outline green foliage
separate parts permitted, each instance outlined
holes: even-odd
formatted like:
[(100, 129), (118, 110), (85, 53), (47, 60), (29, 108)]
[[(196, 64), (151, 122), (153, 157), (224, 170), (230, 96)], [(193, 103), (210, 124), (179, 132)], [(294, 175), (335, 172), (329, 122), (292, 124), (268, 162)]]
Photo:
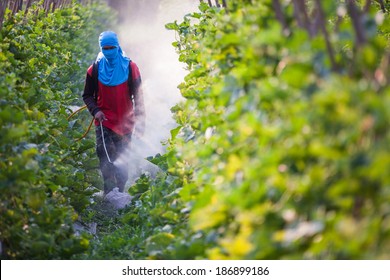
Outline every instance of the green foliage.
[(94, 145), (91, 139), (80, 142), (73, 141), (83, 133), (83, 118), (69, 123), (67, 119), (71, 106), (80, 105), (80, 93), (83, 86), (86, 69), (97, 53), (97, 38), (101, 28), (111, 20), (108, 9), (100, 4), (86, 7), (74, 3), (71, 7), (57, 10), (47, 14), (40, 5), (32, 6), (26, 15), (22, 12), (12, 16), (8, 13), (0, 34), (0, 162), (1, 170), (0, 174), (1, 204), (0, 240), (2, 245), (2, 258), (15, 259), (51, 259), (68, 258), (87, 249), (89, 242), (87, 236), (76, 236), (73, 230), (73, 223), (81, 212), (90, 204), (90, 195), (96, 190), (90, 189), (97, 163), (90, 160)]
[[(144, 175), (128, 190), (134, 198), (128, 207), (119, 211), (106, 211), (104, 202), (86, 210), (85, 222), (98, 222), (98, 233), (91, 241), (89, 250), (72, 257), (85, 259), (388, 259), (390, 248), (390, 209), (388, 205), (390, 194), (389, 112), (390, 98), (388, 66), (389, 48), (388, 15), (377, 14), (378, 8), (374, 5), (365, 19), (366, 45), (360, 46), (355, 45), (355, 32), (351, 19), (344, 15), (341, 22), (336, 19), (336, 9), (342, 14), (343, 6), (338, 2), (324, 4), (327, 28), (330, 36), (325, 39), (322, 33), (312, 36), (298, 26), (291, 7), (281, 0), (284, 15), (291, 29), (289, 33), (281, 27), (270, 1), (242, 1), (229, 2), (229, 12), (201, 4), (199, 12), (187, 15), (182, 23), (170, 23), (165, 26), (178, 33), (178, 41), (173, 43), (179, 53), (179, 60), (187, 64), (189, 73), (179, 87), (186, 101), (172, 108), (179, 127), (172, 130), (166, 153), (148, 159), (161, 169), (155, 179)], [(9, 139), (27, 133), (23, 117), (15, 114), (15, 129), (10, 130)], [(327, 45), (327, 39), (336, 54), (332, 63)], [(30, 206), (41, 198), (31, 198)], [(3, 114), (8, 119), (14, 112)]]
[(388, 67), (389, 48), (388, 15), (377, 14), (376, 7), (372, 8), (365, 29), (368, 43), (361, 47), (355, 47), (353, 24), (347, 16), (336, 29), (334, 16), (338, 7), (336, 3), (325, 7), (331, 44), (336, 54), (337, 71), (333, 71), (325, 39), (320, 35), (310, 38), (306, 31), (296, 27), (293, 11), (286, 6), (284, 12), (292, 27), (292, 33), (287, 38), (275, 16), (271, 1), (241, 1), (229, 8), (229, 13), (201, 4), (201, 12), (188, 15), (182, 24), (172, 23), (166, 27), (177, 32), (180, 39), (173, 45), (178, 49), (181, 61), (186, 63), (190, 72), (179, 88), (187, 101), (173, 109), (181, 130), (173, 143), (175, 153), (170, 171), (178, 176), (184, 183), (179, 192), (183, 207), (189, 207), (189, 226), (183, 237), (199, 235), (203, 245), (212, 235), (213, 243), (185, 256), (190, 258), (235, 259), (352, 259), (389, 258), (390, 240), (389, 206), (390, 188), (389, 112), (390, 98)]
[(129, 190), (133, 198), (132, 203), (126, 208), (110, 215), (104, 214), (104, 206), (99, 206), (91, 220), (98, 223), (99, 233), (91, 243), (89, 252), (77, 258), (101, 259), (167, 259), (192, 258), (193, 254), (199, 255), (209, 242), (201, 239), (202, 235), (191, 236), (187, 221), (188, 217), (188, 208), (184, 207), (179, 193), (182, 186), (182, 180), (165, 169), (172, 153), (168, 153), (148, 159), (161, 167), (161, 172), (153, 179), (145, 175), (141, 176)]

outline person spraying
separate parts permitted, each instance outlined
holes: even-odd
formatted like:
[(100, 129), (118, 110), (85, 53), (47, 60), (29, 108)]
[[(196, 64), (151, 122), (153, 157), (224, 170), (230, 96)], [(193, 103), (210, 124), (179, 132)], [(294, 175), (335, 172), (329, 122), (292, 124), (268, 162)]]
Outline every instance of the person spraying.
[(95, 119), (96, 135), (96, 152), (99, 159), (100, 167), (104, 183), (104, 194), (107, 194), (116, 187), (123, 193), (128, 177), (128, 163), (126, 159), (119, 164), (114, 164), (121, 154), (129, 147), (133, 133), (139, 137), (144, 134), (145, 120), (145, 114), (140, 72), (138, 66), (130, 58), (125, 55), (120, 46), (117, 34), (111, 31), (105, 31), (100, 34), (99, 39), (100, 50), (95, 63), (88, 67), (82, 98), (89, 111)]

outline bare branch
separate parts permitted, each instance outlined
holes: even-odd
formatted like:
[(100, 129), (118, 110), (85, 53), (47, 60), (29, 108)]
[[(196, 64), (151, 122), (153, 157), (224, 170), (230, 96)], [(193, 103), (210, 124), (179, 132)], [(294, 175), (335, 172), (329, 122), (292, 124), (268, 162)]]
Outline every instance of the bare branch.
[(27, 0), (25, 9), (25, 13), (27, 13), (28, 9), (31, 7), (33, 0)]
[(314, 30), (311, 26), (310, 20), (307, 11), (305, 0), (293, 0), (294, 10), (294, 14), (298, 24), (299, 27), (306, 29), (310, 36), (312, 37), (315, 35)]
[(326, 26), (326, 24), (324, 12), (321, 5), (321, 0), (316, 0), (316, 6), (318, 14), (318, 19), (320, 23), (319, 27), (320, 27), (325, 39), (327, 51), (329, 56), (332, 68), (333, 71), (337, 71), (338, 67), (335, 58), (335, 54), (331, 44), (328, 32)]
[(5, 1), (0, 1), (0, 31), (1, 29), (2, 28), (4, 19), (5, 11), (8, 5), (8, 0), (3, 0)]
[(380, 5), (383, 13), (386, 13), (386, 10), (385, 5), (383, 0), (376, 0), (376, 3), (377, 1)]
[(14, 3), (12, 10), (12, 13), (15, 14), (22, 9), (23, 1), (24, 0), (15, 0)]
[(355, 4), (355, 0), (346, 0), (347, 8), (347, 10), (351, 18), (355, 32), (356, 36), (356, 41), (358, 48), (366, 43), (366, 37), (363, 25), (361, 13)]
[(289, 35), (291, 33), (286, 20), (280, 3), (279, 0), (273, 0), (272, 2), (276, 17), (282, 26), (283, 30), (283, 32), (285, 35)]
[(366, 14), (369, 10), (371, 5), (371, 0), (367, 0), (364, 6), (363, 10)]

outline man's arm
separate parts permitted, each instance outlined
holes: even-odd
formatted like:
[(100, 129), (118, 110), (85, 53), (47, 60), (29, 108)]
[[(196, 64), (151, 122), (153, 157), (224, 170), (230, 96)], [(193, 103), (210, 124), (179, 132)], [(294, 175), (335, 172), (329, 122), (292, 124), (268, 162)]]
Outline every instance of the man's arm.
[(82, 97), (84, 102), (86, 105), (91, 115), (95, 117), (96, 113), (100, 111), (96, 103), (95, 92), (92, 75), (88, 72), (92, 71), (91, 66), (88, 70), (85, 81), (84, 89)]
[(95, 91), (97, 91), (95, 83), (96, 83), (92, 77), (91, 73), (93, 72), (92, 70), (92, 66), (88, 69), (85, 82), (84, 91), (82, 97), (85, 104), (86, 104), (89, 111), (94, 118), (100, 122), (102, 122), (107, 119), (106, 118), (104, 114), (98, 107), (96, 103), (96, 96)]

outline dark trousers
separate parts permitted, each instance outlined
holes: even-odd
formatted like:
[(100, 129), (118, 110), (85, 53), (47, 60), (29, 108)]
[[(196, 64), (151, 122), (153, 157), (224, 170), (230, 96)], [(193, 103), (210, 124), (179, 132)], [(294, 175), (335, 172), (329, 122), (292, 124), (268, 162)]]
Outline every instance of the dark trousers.
[[(126, 135), (122, 136), (117, 134), (111, 130), (103, 126), (104, 139), (103, 139), (102, 134), (101, 127), (97, 125), (96, 130), (96, 150), (100, 163), (100, 168), (104, 182), (104, 194), (109, 193), (113, 188), (118, 187), (120, 192), (124, 191), (125, 184), (128, 179), (128, 164), (127, 159), (128, 157), (124, 153), (129, 146), (131, 138), (131, 134)], [(103, 140), (104, 140), (107, 151), (107, 152), (112, 163), (109, 162), (107, 156), (106, 152), (104, 148)]]

